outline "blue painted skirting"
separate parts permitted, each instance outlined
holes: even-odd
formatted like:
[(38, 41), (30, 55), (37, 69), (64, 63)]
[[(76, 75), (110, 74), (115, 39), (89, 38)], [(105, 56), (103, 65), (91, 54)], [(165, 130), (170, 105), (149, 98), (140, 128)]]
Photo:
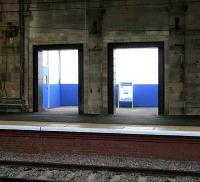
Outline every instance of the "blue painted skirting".
[(60, 85), (58, 84), (50, 84), (50, 108), (53, 108), (61, 106), (60, 103)]
[[(62, 106), (78, 106), (78, 84), (52, 84), (49, 86), (50, 90), (50, 108), (52, 108)], [(133, 106), (136, 107), (158, 107), (158, 85), (156, 84), (135, 84), (137, 85), (133, 85), (133, 100), (134, 98)], [(48, 106), (48, 87), (45, 83), (43, 86), (43, 108), (47, 108)], [(115, 102), (117, 107), (118, 107), (118, 103), (119, 85), (115, 85)], [(131, 107), (131, 102), (120, 102), (120, 107)]]
[(43, 84), (43, 109), (49, 108), (48, 107), (48, 85), (47, 84)]
[[(158, 107), (158, 85), (156, 84), (136, 84), (134, 85), (133, 86), (133, 106), (136, 107)], [(119, 86), (117, 83), (115, 86), (115, 99), (116, 107), (118, 107), (118, 102)], [(132, 105), (132, 103), (130, 102), (121, 102), (121, 100), (119, 104), (121, 108), (122, 107), (131, 107)]]
[[(49, 89), (50, 97), (49, 95), (50, 101), (49, 105), (51, 109), (52, 108), (53, 108), (61, 106), (78, 106), (78, 84), (50, 84), (49, 87), (50, 91)], [(43, 107), (44, 109), (48, 108), (48, 86), (47, 84), (43, 84)]]
[(134, 85), (133, 88), (133, 93), (135, 94), (134, 99), (134, 106), (137, 107), (158, 107), (158, 85), (155, 85), (151, 84), (153, 85), (148, 84), (144, 85), (140, 84), (142, 85)]
[(60, 94), (61, 101), (61, 106), (78, 106), (78, 84), (61, 84), (60, 87), (61, 89), (61, 93), (60, 91), (61, 95)]

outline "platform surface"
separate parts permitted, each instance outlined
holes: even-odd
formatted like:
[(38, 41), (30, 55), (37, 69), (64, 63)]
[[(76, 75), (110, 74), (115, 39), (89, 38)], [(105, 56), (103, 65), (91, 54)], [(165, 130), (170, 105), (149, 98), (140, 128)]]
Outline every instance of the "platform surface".
[(85, 123), (69, 123), (63, 122), (51, 123), (47, 122), (29, 121), (30, 122), (24, 121), (0, 121), (0, 130), (15, 130), (36, 131), (40, 132), (51, 131), (67, 132), (96, 133), (118, 134), (123, 134), (144, 135), (153, 135), (174, 136), (191, 136), (200, 137), (200, 127), (198, 126), (173, 126), (151, 125), (138, 125), (116, 124), (107, 124)]
[(52, 109), (39, 113), (0, 113), (0, 130), (25, 130), (45, 132), (46, 131), (74, 132), (93, 133), (135, 134), (138, 135), (153, 135), (176, 136), (191, 136), (200, 137), (200, 116), (159, 116), (157, 113), (157, 108), (141, 108), (127, 109), (125, 108), (119, 109), (115, 115), (77, 115), (78, 110), (77, 107), (62, 107), (60, 108)]

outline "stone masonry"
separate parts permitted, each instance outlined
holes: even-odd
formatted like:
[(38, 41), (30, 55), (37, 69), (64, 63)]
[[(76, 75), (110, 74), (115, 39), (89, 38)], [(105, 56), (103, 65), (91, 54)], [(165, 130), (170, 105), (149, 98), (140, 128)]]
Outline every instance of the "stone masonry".
[[(200, 24), (200, 4), (198, 1), (186, 0), (124, 0), (78, 0), (74, 1), (44, 0), (12, 0), (12, 4), (5, 0), (0, 0), (0, 6), (1, 10), (0, 17), (1, 28), (0, 37), (0, 107), (2, 111), (22, 111), (33, 112), (33, 45), (54, 44), (83, 44), (84, 60), (84, 86), (83, 113), (88, 114), (108, 114), (108, 88), (107, 86), (108, 82), (107, 49), (108, 43), (147, 42), (164, 42), (164, 71), (165, 79), (164, 83), (165, 103), (165, 115), (199, 115), (200, 111)], [(16, 34), (7, 34), (10, 32), (16, 32)]]

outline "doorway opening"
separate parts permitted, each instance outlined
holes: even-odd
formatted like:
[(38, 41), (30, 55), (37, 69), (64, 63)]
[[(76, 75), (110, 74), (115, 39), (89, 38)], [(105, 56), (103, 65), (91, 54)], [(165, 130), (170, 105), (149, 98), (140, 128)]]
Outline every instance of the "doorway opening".
[(33, 46), (34, 52), (34, 79), (33, 108), (35, 112), (40, 112), (45, 111), (53, 113), (68, 114), (82, 113), (82, 107), (83, 79), (82, 71), (83, 67), (82, 60), (83, 56), (82, 45), (49, 45), (44, 46), (40, 45), (40, 46)]
[(109, 44), (108, 71), (108, 89), (108, 102), (109, 114), (119, 114), (132, 116), (141, 115), (147, 116), (150, 115), (160, 115), (164, 114), (164, 78), (163, 55), (163, 43), (123, 43), (121, 44)]

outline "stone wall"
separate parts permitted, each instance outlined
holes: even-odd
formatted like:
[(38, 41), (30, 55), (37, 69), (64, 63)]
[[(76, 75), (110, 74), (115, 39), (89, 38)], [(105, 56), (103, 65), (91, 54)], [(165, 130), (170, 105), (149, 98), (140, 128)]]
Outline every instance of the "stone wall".
[[(155, 0), (151, 1), (147, 0), (126, 0), (122, 1), (118, 0), (99, 0), (81, 1), (81, 0), (61, 2), (41, 0), (37, 1), (32, 1), (24, 0), (23, 15), (25, 22), (24, 51), (20, 53), (20, 37), (20, 33), (14, 40), (15, 49), (6, 47), (5, 49), (9, 54), (7, 61), (9, 79), (6, 79), (6, 89), (2, 89), (4, 82), (4, 76), (1, 74), (1, 98), (7, 97), (8, 98), (16, 97), (25, 109), (32, 112), (33, 94), (33, 45), (52, 44), (83, 44), (84, 50), (84, 103), (83, 112), (90, 114), (105, 114), (108, 112), (107, 85), (108, 71), (107, 62), (107, 49), (108, 43), (147, 42), (164, 42), (165, 100), (165, 115), (199, 115), (200, 107), (200, 84), (199, 80), (200, 64), (200, 24), (199, 22), (200, 14), (199, 10), (200, 6), (199, 2), (176, 0), (177, 1)], [(1, 17), (2, 31), (6, 28), (7, 22), (11, 22), (19, 27), (20, 21), (20, 13), (17, 13), (20, 7), (17, 0), (15, 4), (8, 4), (6, 0), (2, 0), (1, 6), (6, 13), (2, 13)], [(22, 89), (21, 86), (23, 74), (20, 74), (23, 61), (20, 62), (23, 52), (25, 57), (24, 72), (24, 85)], [(0, 71), (2, 74), (5, 69), (4, 52), (1, 50)], [(6, 39), (2, 34), (0, 45), (3, 49)], [(6, 91), (7, 95), (2, 94), (2, 90)], [(16, 13), (10, 12), (14, 9)], [(1, 99), (1, 103), (6, 102)], [(24, 96), (22, 91), (24, 88)]]
[(23, 52), (23, 47), (21, 43), (22, 33), (22, 27), (20, 26), (21, 22), (20, 15), (19, 13), (20, 9), (18, 1), (13, 1), (12, 6), (4, 1), (0, 1), (1, 14), (0, 23), (0, 80), (0, 107), (2, 111), (17, 111), (23, 107), (25, 108), (23, 90), (23, 66), (22, 61), (21, 52)]

